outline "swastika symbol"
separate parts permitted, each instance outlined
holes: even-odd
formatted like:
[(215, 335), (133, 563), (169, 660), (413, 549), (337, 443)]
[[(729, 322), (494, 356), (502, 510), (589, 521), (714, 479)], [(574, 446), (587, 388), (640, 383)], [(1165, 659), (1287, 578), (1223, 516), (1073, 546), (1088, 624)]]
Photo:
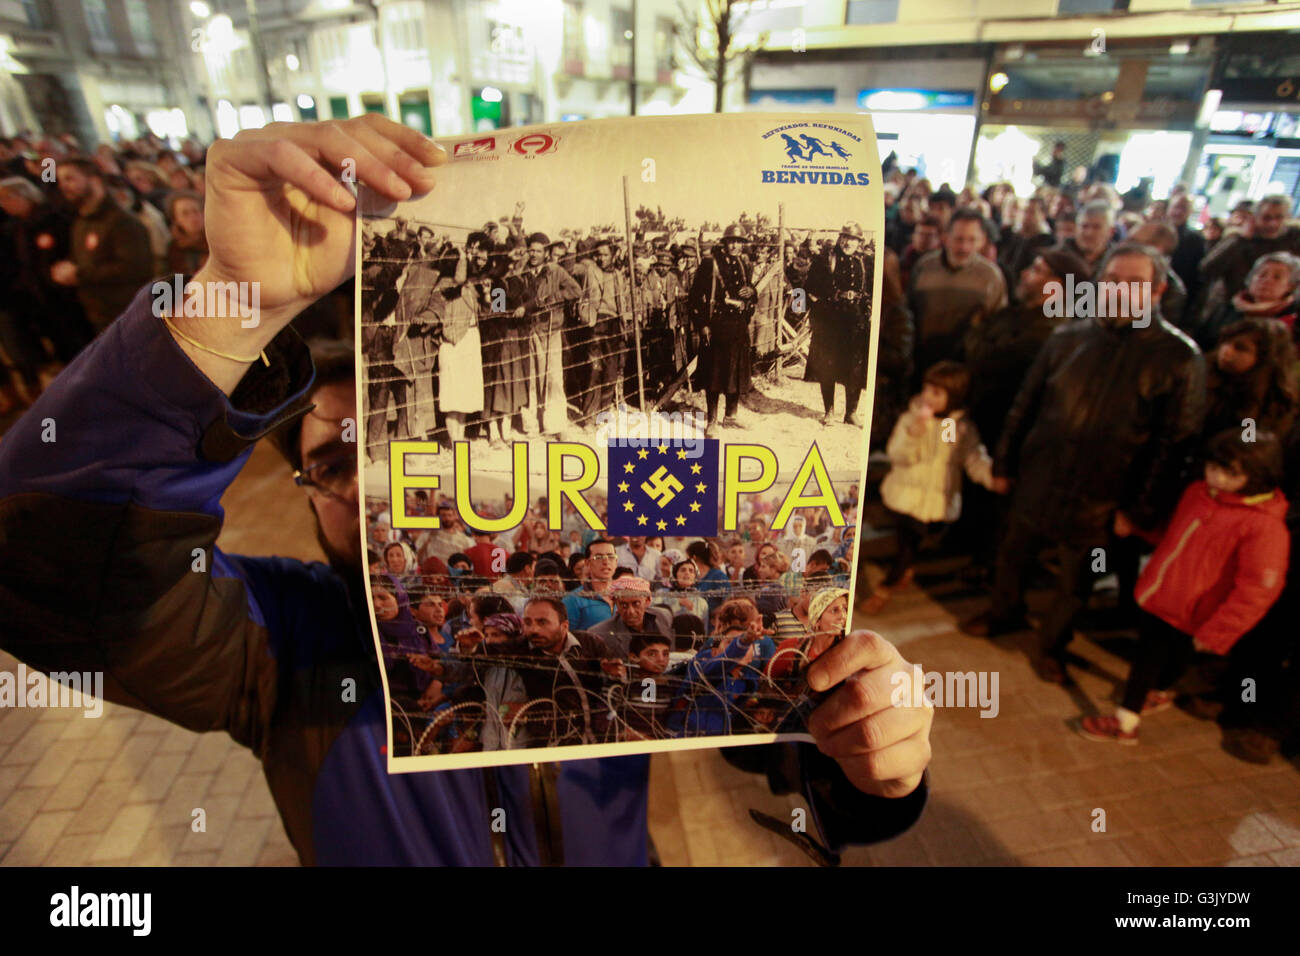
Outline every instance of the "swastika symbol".
[(641, 486), (641, 490), (662, 508), (666, 506), (678, 493), (684, 489), (684, 485), (673, 475), (669, 474), (666, 466), (660, 466)]

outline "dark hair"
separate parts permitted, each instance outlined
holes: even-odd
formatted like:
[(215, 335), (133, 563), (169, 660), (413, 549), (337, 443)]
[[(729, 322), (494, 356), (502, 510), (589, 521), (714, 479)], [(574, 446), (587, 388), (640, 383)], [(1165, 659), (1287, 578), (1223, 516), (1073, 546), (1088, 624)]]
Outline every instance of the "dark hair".
[(974, 222), (980, 225), (987, 239), (992, 235), (991, 225), (978, 209), (970, 207), (963, 207), (955, 210), (949, 219), (947, 226), (947, 231), (951, 232), (958, 223), (965, 222)]
[(514, 608), (504, 596), (496, 593), (484, 593), (471, 596), (471, 607), (480, 620), (484, 621), (489, 617), (495, 614), (505, 614), (514, 613)]
[(473, 570), (473, 561), (468, 555), (462, 552), (456, 552), (449, 556), (446, 562), (449, 569), (455, 564), (459, 562), (468, 563)]
[(556, 611), (559, 620), (567, 624), (568, 620), (567, 609), (561, 599), (548, 595), (536, 595), (528, 599), (525, 605), (525, 609), (529, 606), (540, 603), (548, 605)]
[(943, 223), (940, 217), (931, 213), (927, 213), (915, 222), (914, 229), (923, 226), (933, 228), (938, 231), (943, 231)]
[(1300, 387), (1295, 372), (1296, 350), (1290, 334), (1283, 324), (1275, 320), (1248, 317), (1224, 326), (1219, 335), (1217, 345), (1239, 338), (1248, 338), (1254, 343), (1257, 360), (1252, 368), (1239, 376), (1230, 376), (1219, 369), (1217, 361), (1211, 361), (1207, 370), (1207, 390), (1210, 408), (1206, 419), (1211, 421), (1236, 420), (1252, 417), (1270, 425), (1285, 421), (1300, 407)]
[(634, 576), (635, 572), (624, 566), (619, 566), (613, 573), (611, 580), (617, 580), (623, 577)]
[(78, 155), (58, 160), (56, 164), (56, 176), (58, 167), (65, 167), (75, 169), (88, 177), (105, 181), (105, 175), (98, 165), (89, 157)]
[(638, 656), (647, 646), (661, 644), (671, 647), (673, 641), (661, 634), (651, 632), (649, 633), (638, 633), (631, 637), (629, 644), (629, 656)]
[(703, 563), (712, 567), (713, 563), (711, 559), (710, 550), (707, 543), (703, 540), (696, 540), (687, 545), (686, 552), (687, 556), (698, 560)]
[(396, 548), (400, 550), (405, 557), (405, 548), (401, 542), (391, 542), (383, 549), (383, 556), (386, 561), (387, 554), (393, 549)]
[(931, 366), (924, 374), (923, 382), (944, 389), (949, 398), (944, 413), (949, 415), (953, 412), (964, 408), (969, 390), (970, 382), (970, 371), (964, 364), (948, 360), (943, 360)]
[(732, 627), (744, 627), (759, 613), (756, 606), (752, 600), (746, 597), (730, 599), (723, 603), (717, 612), (716, 622), (717, 630), (724, 631)]
[(834, 562), (830, 552), (826, 549), (816, 549), (808, 559), (808, 563), (817, 562), (824, 563), (828, 568), (833, 566)]
[[(312, 394), (324, 386), (342, 382), (355, 383), (355, 356), (353, 344), (346, 340), (316, 339), (308, 343), (316, 373), (312, 386)], [(298, 417), (283, 428), (272, 432), (270, 437), (273, 444), (294, 470), (302, 468), (300, 441), (303, 417)]]
[(595, 546), (601, 544), (610, 544), (612, 547), (612, 543), (608, 538), (599, 537), (594, 539), (588, 544), (584, 550), (584, 556), (589, 558), (591, 555), (591, 549)]
[(383, 555), (378, 551), (372, 547), (367, 548), (367, 566), (376, 563), (383, 563)]
[(534, 557), (530, 552), (522, 551), (511, 554), (507, 560), (506, 567), (507, 574), (517, 574), (534, 564)]
[(1212, 437), (1206, 445), (1206, 460), (1228, 469), (1238, 469), (1247, 476), (1247, 481), (1239, 493), (1244, 496), (1256, 495), (1275, 490), (1281, 483), (1283, 470), (1280, 444), (1272, 432), (1261, 430), (1255, 432), (1253, 441), (1244, 441), (1241, 428), (1229, 428)]

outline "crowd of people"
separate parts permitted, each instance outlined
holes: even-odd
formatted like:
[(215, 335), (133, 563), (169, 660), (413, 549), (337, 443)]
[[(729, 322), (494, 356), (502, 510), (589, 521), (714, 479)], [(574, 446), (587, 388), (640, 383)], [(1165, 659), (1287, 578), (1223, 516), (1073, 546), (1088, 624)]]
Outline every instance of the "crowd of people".
[(522, 203), (513, 213), (456, 239), (428, 225), (399, 218), (382, 234), (369, 222), (363, 230), (362, 335), (368, 362), (368, 452), (372, 460), (386, 459), (388, 438), (479, 438), (500, 446), (518, 435), (557, 435), (571, 424), (584, 425), (619, 406), (658, 407), (682, 390), (704, 392), (709, 434), (737, 426), (738, 401), (753, 387), (754, 372), (779, 360), (782, 324), (790, 341), (798, 339), (806, 321), (811, 332), (804, 378), (821, 384), (824, 421), (830, 421), (837, 383), (846, 390), (845, 422), (861, 424), (856, 409), (866, 380), (874, 246), (859, 223), (846, 223), (839, 233), (781, 233), (762, 217), (742, 216), (719, 233), (638, 232), (630, 241), (612, 226), (550, 234), (525, 230)]
[[(872, 275), (878, 255), (883, 274), (872, 446), (891, 463), (878, 495), (899, 547), (864, 608), (883, 614), (893, 592), (912, 583), (918, 557), (936, 534), (987, 571), (992, 607), (967, 632), (996, 635), (1025, 625), (1024, 591), (1045, 552), (1055, 598), (1039, 624), (1043, 677), (1068, 680), (1067, 649), (1099, 577), (1118, 575), (1120, 618), (1143, 636), (1130, 694), (1116, 717), (1080, 726), (1092, 735), (1131, 743), (1143, 714), (1163, 708), (1190, 648), (1221, 660), (1207, 693), (1177, 703), (1230, 725), (1238, 754), (1262, 760), (1296, 725), (1295, 642), (1285, 624), (1297, 598), (1291, 529), (1297, 492), (1297, 291), (1300, 286), (1300, 229), (1286, 195), (1239, 203), (1225, 221), (1194, 216), (1198, 199), (1182, 186), (1152, 202), (1043, 167), (1043, 184), (1024, 197), (1006, 183), (956, 191), (895, 168), (885, 178), (886, 231), (879, 249), (855, 222), (828, 232), (781, 232), (747, 215), (722, 230), (642, 230), (628, 241), (615, 226), (549, 235), (525, 229), (522, 208), (459, 239), (407, 220), (364, 232), (367, 267), (361, 275), (365, 352), (385, 358), (370, 368), (370, 458), (384, 457), (384, 437), (480, 437), (500, 444), (521, 433), (551, 435), (619, 404), (659, 404), (681, 388), (703, 392), (712, 435), (730, 426), (757, 369), (806, 326), (812, 335), (802, 376), (820, 385), (825, 423), (845, 389), (844, 420), (854, 423), (866, 375)], [(0, 305), (0, 412), (31, 404), (47, 378), (112, 322), (150, 278), (191, 274), (204, 263), (204, 148), (190, 140), (175, 149), (150, 135), (85, 151), (72, 137), (0, 139), (0, 228), (7, 295)], [(650, 603), (670, 616), (674, 654), (684, 634), (717, 636), (722, 602), (703, 587), (705, 575), (737, 563), (686, 560), (655, 568)], [(1046, 303), (1067, 282), (1146, 283), (1153, 293), (1152, 318), (1057, 315)], [(431, 565), (411, 540), (406, 566), (430, 576), (449, 620), (468, 613), (460, 593), (486, 569), (446, 560), (483, 542), (475, 539)], [(510, 541), (506, 562), (553, 563), (567, 593), (585, 588), (580, 572), (591, 542), (556, 533), (553, 549)], [(762, 587), (796, 573), (740, 535), (748, 577), (728, 585), (773, 628)], [(1246, 710), (1232, 688), (1246, 672), (1283, 689)], [(393, 584), (399, 619), (416, 618), (426, 594)], [(807, 553), (828, 552), (827, 573), (844, 573), (844, 542), (827, 540)], [(599, 601), (615, 617), (615, 599)]]
[(204, 263), (207, 253), (203, 214), (205, 148), (187, 139), (175, 150), (151, 133), (137, 140), (102, 145), (87, 153), (70, 133), (56, 138), (14, 137), (0, 139), (0, 286), (7, 292), (0, 306), (0, 348), (4, 364), (0, 379), (0, 413), (32, 404), (43, 388), (43, 376), (67, 364), (95, 336), (122, 313), (133, 297), (150, 279), (178, 274), (189, 277)]
[[(1119, 601), (1106, 625), (1136, 629), (1140, 638), (1127, 692), (1114, 716), (1082, 718), (1077, 729), (1092, 739), (1135, 744), (1142, 717), (1174, 704), (1225, 725), (1225, 747), (1244, 760), (1265, 761), (1300, 730), (1300, 688), (1295, 683), (1297, 577), (1293, 548), (1300, 467), (1297, 294), (1300, 283), (1300, 232), (1289, 196), (1273, 195), (1237, 207), (1228, 223), (1194, 222), (1195, 197), (1183, 186), (1141, 209), (1104, 182), (1057, 178), (1020, 197), (1006, 182), (955, 192), (895, 168), (885, 182), (887, 232), (873, 447), (888, 461), (876, 524), (895, 529), (896, 553), (875, 590), (859, 585), (863, 611), (882, 614), (897, 589), (912, 586), (918, 551), (939, 533), (944, 551), (973, 559), (963, 578), (989, 586), (990, 609), (961, 625), (971, 635), (993, 637), (1029, 628), (1024, 595), (1036, 573), (1051, 581), (1052, 600), (1036, 622), (1042, 647), (1035, 662), (1044, 680), (1067, 683), (1070, 640), (1101, 620), (1083, 616), (1100, 581), (1118, 581)], [(1093, 283), (1092, 312), (1059, 309), (1061, 291)], [(1105, 298), (1100, 291), (1121, 286), (1148, 291), (1150, 309)], [(1268, 699), (1241, 699), (1245, 678), (1267, 687)]]
[[(742, 503), (737, 534), (715, 538), (660, 536), (607, 537), (583, 524), (567, 500), (560, 531), (547, 528), (547, 500), (539, 499), (520, 526), (497, 535), (464, 526), (452, 501), (431, 502), (426, 491), (408, 492), (408, 514), (438, 516), (441, 529), (414, 533), (393, 528), (383, 499), (368, 503), (369, 573), (394, 709), (395, 745), (406, 755), (779, 730), (803, 717), (814, 700), (799, 683), (803, 668), (843, 633), (847, 623), (858, 488), (852, 484), (841, 503), (848, 525), (832, 527), (826, 509), (797, 510), (780, 533), (769, 528), (778, 500), (756, 495)], [(474, 504), (484, 520), (511, 510), (508, 499)], [(603, 521), (605, 503), (596, 495), (592, 502)]]

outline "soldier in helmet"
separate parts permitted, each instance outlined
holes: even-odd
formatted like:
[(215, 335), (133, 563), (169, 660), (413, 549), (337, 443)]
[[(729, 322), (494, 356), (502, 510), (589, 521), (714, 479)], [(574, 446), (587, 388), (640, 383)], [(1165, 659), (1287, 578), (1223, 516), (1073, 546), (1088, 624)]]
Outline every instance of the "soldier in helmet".
[(753, 265), (744, 253), (745, 235), (738, 224), (727, 227), (721, 240), (699, 266), (692, 284), (689, 309), (702, 341), (695, 384), (706, 392), (709, 433), (713, 432), (718, 423), (720, 399), (725, 395), (725, 427), (739, 427), (736, 417), (740, 395), (750, 390), (751, 354), (749, 335), (749, 323), (756, 306), (756, 291), (753, 285)]
[(861, 250), (864, 234), (858, 222), (845, 223), (835, 247), (813, 257), (806, 280), (812, 334), (804, 380), (820, 383), (824, 412), (820, 422), (828, 425), (832, 420), (836, 384), (844, 385), (846, 394), (845, 424), (860, 425), (856, 412), (861, 393), (866, 386), (867, 374), (870, 271)]

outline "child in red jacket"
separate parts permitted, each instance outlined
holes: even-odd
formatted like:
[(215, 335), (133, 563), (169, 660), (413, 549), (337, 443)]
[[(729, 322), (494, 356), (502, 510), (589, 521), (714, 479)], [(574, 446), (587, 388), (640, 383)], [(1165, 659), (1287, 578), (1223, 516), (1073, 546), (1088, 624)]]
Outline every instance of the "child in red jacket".
[[(1121, 705), (1113, 716), (1083, 717), (1077, 730), (1088, 739), (1136, 745), (1141, 713), (1166, 708), (1174, 695), (1153, 689), (1164, 675), (1170, 685), (1186, 670), (1196, 651), (1225, 656), (1236, 641), (1256, 625), (1279, 596), (1285, 582), (1289, 551), (1289, 534), (1284, 521), (1288, 503), (1278, 488), (1282, 471), (1279, 443), (1271, 433), (1228, 429), (1209, 441), (1203, 480), (1188, 486), (1168, 527), (1161, 534), (1145, 535), (1157, 548), (1138, 581), (1135, 595), (1141, 614), (1138, 654), (1130, 673)], [(1116, 515), (1115, 531), (1120, 537), (1139, 532), (1122, 513)]]

